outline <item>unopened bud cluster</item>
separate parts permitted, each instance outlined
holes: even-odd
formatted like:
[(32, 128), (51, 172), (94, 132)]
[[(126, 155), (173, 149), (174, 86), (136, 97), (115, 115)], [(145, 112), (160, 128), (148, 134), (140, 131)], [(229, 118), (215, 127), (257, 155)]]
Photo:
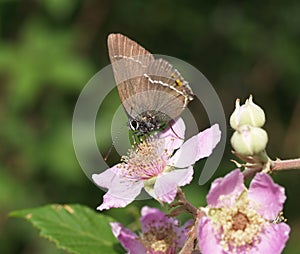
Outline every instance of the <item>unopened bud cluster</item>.
[(254, 103), (251, 94), (248, 100), (247, 99), (244, 105), (240, 105), (240, 101), (238, 98), (236, 101), (236, 105), (235, 109), (230, 118), (230, 125), (235, 131), (231, 139), (232, 146), (236, 152), (243, 155), (250, 156), (258, 154), (265, 150), (268, 140), (268, 136), (265, 130), (261, 128), (265, 122), (265, 114), (263, 110), (259, 106)]

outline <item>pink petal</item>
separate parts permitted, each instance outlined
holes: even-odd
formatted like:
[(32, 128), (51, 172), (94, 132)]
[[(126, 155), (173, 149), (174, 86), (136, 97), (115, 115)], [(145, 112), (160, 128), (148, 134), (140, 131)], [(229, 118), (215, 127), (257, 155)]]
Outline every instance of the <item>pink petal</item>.
[(171, 124), (172, 128), (169, 127), (167, 128), (158, 135), (159, 139), (164, 139), (165, 143), (164, 146), (165, 150), (166, 148), (170, 154), (172, 154), (174, 150), (179, 148), (182, 144), (184, 140), (185, 132), (186, 127), (182, 118), (180, 118)]
[(158, 176), (154, 186), (154, 190), (158, 200), (169, 203), (171, 203), (174, 199), (176, 195), (178, 186), (183, 186), (191, 182), (193, 174), (193, 168), (191, 165), (189, 168), (173, 170), (171, 171)]
[(197, 135), (198, 141), (201, 145), (198, 146), (197, 156), (197, 160), (207, 157), (211, 154), (213, 150), (219, 142), (221, 138), (221, 132), (217, 123), (209, 128), (201, 132)]
[(205, 130), (194, 136), (185, 142), (181, 147), (169, 161), (176, 167), (181, 168), (187, 167), (193, 164), (200, 159), (204, 158), (209, 156), (220, 140), (221, 134), (218, 123)]
[(102, 187), (108, 187), (108, 191), (103, 197), (103, 203), (96, 209), (99, 210), (124, 207), (130, 203), (138, 196), (141, 191), (143, 187), (143, 181), (132, 181), (120, 176), (113, 172), (112, 168), (100, 174), (94, 174), (92, 177), (96, 184)]
[(172, 224), (172, 229), (174, 234), (176, 234), (176, 237), (174, 237), (175, 244), (176, 248), (181, 248), (184, 244), (187, 238), (188, 234), (189, 231), (194, 222), (193, 220), (190, 220), (180, 227), (177, 219), (172, 217), (168, 217), (165, 213), (156, 208), (151, 208), (146, 206), (142, 208), (141, 217), (142, 232), (145, 233), (152, 229), (151, 228), (155, 227), (158, 229), (163, 230), (164, 228), (168, 229)]
[(265, 253), (280, 254), (283, 250), (288, 239), (289, 238), (290, 228), (287, 224), (283, 223), (279, 223), (281, 224), (272, 224), (268, 225), (264, 232), (260, 234), (261, 240), (258, 244), (257, 243), (254, 247), (249, 253), (252, 254), (261, 253)]
[(111, 222), (113, 223), (110, 223), (111, 228), (114, 235), (119, 241), (124, 248), (130, 253), (134, 254), (135, 253), (146, 253), (146, 249), (145, 248), (141, 243), (137, 235), (130, 230), (126, 228), (121, 224), (116, 222)]
[(143, 206), (145, 207), (142, 207), (141, 212), (141, 219), (145, 218), (143, 217), (148, 217), (148, 218), (152, 216), (152, 219), (158, 220), (164, 217), (165, 215), (165, 213), (164, 213), (158, 209), (156, 208), (152, 208), (147, 206)]
[(110, 168), (99, 174), (93, 174), (92, 177), (93, 181), (99, 186), (103, 188), (110, 188), (111, 185), (114, 181), (115, 176), (116, 178), (116, 172), (120, 169), (118, 168), (120, 164), (116, 164), (116, 165), (111, 168)]
[(224, 252), (220, 244), (220, 242), (217, 238), (217, 233), (214, 229), (210, 220), (208, 217), (202, 217), (199, 222), (197, 232), (198, 242), (200, 250), (202, 254), (224, 254), (227, 252)]
[(272, 179), (268, 174), (260, 173), (255, 176), (252, 181), (248, 192), (248, 196), (254, 209), (256, 209), (259, 214), (265, 218), (269, 220), (274, 219), (277, 215), (283, 208), (283, 204), (286, 199), (285, 192), (284, 188), (275, 183)]
[(178, 226), (178, 222), (177, 219), (167, 217), (165, 213), (156, 208), (152, 208), (145, 206), (142, 208), (140, 222), (141, 220), (142, 232), (144, 233), (148, 231), (150, 226), (151, 228), (153, 225), (159, 227), (162, 223), (163, 225), (169, 223), (170, 223), (174, 225), (174, 226)]
[[(241, 170), (237, 169), (224, 176), (226, 177), (215, 179), (212, 184), (209, 192), (206, 198), (207, 200), (208, 205), (212, 207), (221, 207), (225, 204), (224, 203), (228, 206), (235, 203), (236, 198), (238, 197), (245, 188), (243, 181), (243, 174), (239, 171)], [(221, 201), (220, 197), (223, 196), (227, 196), (228, 194), (228, 200), (224, 201), (226, 200)]]

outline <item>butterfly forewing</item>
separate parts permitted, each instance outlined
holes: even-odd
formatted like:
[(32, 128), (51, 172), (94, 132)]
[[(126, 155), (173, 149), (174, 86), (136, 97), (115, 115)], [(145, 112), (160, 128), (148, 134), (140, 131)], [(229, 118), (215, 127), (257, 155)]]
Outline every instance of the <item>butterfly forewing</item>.
[(112, 64), (113, 70), (119, 93), (121, 100), (126, 111), (130, 116), (130, 112), (134, 106), (129, 104), (128, 107), (123, 102), (137, 94), (139, 90), (140, 80), (142, 76), (150, 62), (154, 60), (153, 56), (146, 50), (135, 42), (131, 40), (127, 37), (121, 34), (110, 34), (108, 38), (108, 42), (109, 56)]
[[(120, 34), (111, 34), (108, 38), (108, 44), (109, 54), (113, 69), (115, 78), (118, 85), (123, 82), (125, 82), (130, 79), (136, 77), (140, 77), (145, 71), (150, 62), (154, 60), (153, 56), (146, 50), (133, 41), (126, 37)], [(129, 88), (132, 88), (132, 84), (127, 84)]]

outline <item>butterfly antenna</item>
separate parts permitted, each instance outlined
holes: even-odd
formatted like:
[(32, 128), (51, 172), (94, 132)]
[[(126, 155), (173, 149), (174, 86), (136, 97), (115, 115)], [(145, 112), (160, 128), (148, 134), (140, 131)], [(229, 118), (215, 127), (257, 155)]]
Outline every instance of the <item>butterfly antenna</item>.
[(106, 154), (104, 158), (104, 159), (106, 162), (111, 152), (113, 147), (115, 146), (112, 144)]

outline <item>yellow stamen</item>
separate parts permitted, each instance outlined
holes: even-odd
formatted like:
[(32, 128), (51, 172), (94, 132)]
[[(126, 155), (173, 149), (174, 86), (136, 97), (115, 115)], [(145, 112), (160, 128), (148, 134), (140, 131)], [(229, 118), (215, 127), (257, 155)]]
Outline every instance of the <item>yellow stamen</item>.
[(250, 207), (249, 202), (246, 191), (242, 193), (233, 206), (226, 205), (231, 197), (229, 196), (223, 196), (224, 207), (216, 209), (211, 209), (210, 214), (212, 216), (213, 224), (217, 232), (221, 232), (221, 244), (224, 250), (227, 251), (231, 249), (234, 252), (238, 253), (240, 247), (249, 247), (253, 245), (259, 241), (259, 236), (263, 228), (264, 224), (268, 223), (267, 220), (262, 217), (254, 209)]

